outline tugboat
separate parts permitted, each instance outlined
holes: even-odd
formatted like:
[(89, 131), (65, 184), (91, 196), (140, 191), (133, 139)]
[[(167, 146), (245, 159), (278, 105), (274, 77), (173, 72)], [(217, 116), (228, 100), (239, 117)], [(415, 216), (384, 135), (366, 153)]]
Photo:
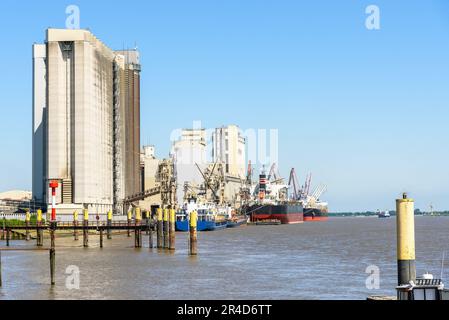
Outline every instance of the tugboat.
[(382, 211), (378, 210), (378, 218), (382, 218), (380, 219), (386, 218), (390, 218), (391, 216), (389, 212), (390, 211)]

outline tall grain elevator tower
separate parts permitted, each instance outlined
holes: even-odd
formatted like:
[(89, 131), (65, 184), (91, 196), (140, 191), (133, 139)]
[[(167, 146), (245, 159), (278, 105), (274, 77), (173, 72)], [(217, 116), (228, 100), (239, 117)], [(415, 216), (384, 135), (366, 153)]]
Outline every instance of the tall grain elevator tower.
[(139, 191), (140, 181), (139, 171), (140, 129), (140, 63), (138, 50), (122, 51), (114, 51), (108, 48), (90, 32), (85, 30), (48, 29), (46, 43), (33, 45), (33, 197), (36, 201), (49, 203), (48, 180), (58, 180), (61, 185), (57, 195), (57, 206), (60, 213), (70, 214), (75, 210), (87, 208), (103, 213), (109, 210), (120, 212), (123, 199)]

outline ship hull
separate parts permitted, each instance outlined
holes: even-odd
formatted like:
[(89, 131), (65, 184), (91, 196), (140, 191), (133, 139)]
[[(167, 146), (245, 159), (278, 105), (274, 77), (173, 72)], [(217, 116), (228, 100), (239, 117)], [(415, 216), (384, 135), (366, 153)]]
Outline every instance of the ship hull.
[(319, 209), (315, 209), (308, 208), (304, 209), (304, 221), (307, 222), (316, 222), (327, 221), (328, 219), (328, 214)]
[(277, 220), (284, 224), (298, 224), (304, 222), (304, 216), (303, 207), (299, 204), (288, 204), (284, 205), (258, 205), (250, 206), (247, 210), (252, 222), (255, 222), (267, 220)]
[[(204, 231), (214, 231), (224, 229), (228, 228), (227, 227), (227, 223), (226, 221), (222, 222), (208, 221), (198, 221), (197, 226), (197, 231), (201, 232)], [(176, 231), (183, 232), (188, 232), (190, 229), (188, 220), (185, 220), (181, 221), (177, 221), (175, 225)]]
[(240, 226), (245, 225), (247, 223), (247, 219), (245, 219), (241, 218), (243, 219), (233, 220), (229, 220), (227, 224), (227, 228), (236, 228)]

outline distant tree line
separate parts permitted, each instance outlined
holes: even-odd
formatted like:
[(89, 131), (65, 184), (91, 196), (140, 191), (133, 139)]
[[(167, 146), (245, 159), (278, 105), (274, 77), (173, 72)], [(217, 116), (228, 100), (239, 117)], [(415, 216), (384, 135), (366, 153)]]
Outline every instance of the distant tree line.
[[(377, 216), (379, 212), (370, 211), (366, 211), (364, 212), (345, 212), (329, 213), (329, 216), (333, 217), (354, 216)], [(434, 213), (433, 211), (433, 215), (440, 216), (449, 216), (449, 211), (438, 211), (440, 212), (435, 211)], [(417, 216), (428, 215), (432, 214), (429, 212), (424, 212), (419, 209), (415, 209), (415, 214)], [(389, 212), (391, 216), (396, 216), (396, 211), (394, 210), (389, 211)]]

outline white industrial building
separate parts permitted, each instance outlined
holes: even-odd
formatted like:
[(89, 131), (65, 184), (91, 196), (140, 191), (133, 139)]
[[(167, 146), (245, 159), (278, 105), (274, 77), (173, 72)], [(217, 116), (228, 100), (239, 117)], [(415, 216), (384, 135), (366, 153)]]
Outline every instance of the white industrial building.
[(120, 208), (120, 204), (126, 196), (132, 195), (140, 191), (140, 65), (138, 52), (134, 50), (116, 52), (108, 48), (88, 30), (48, 29), (46, 43), (33, 45), (33, 199), (39, 202), (50, 203), (48, 184), (51, 179), (61, 182), (57, 192), (57, 204), (60, 212), (86, 208), (102, 212), (113, 209), (116, 213), (125, 208)]
[(197, 165), (203, 170), (208, 166), (206, 147), (206, 129), (185, 129), (181, 131), (181, 138), (173, 143), (171, 154), (174, 159), (176, 176), (178, 185), (177, 190), (177, 200), (179, 204), (183, 204), (184, 192), (184, 187), (185, 183), (189, 183), (192, 186), (198, 186), (204, 182), (204, 179)]
[(212, 135), (212, 156), (213, 162), (220, 162), (225, 164), (225, 173), (234, 177), (239, 177), (243, 179), (246, 175), (246, 159), (245, 155), (246, 147), (246, 143), (245, 139), (241, 134), (239, 127), (235, 125), (231, 125), (218, 128), (216, 128)]
[(241, 134), (239, 127), (234, 125), (224, 127), (213, 129), (211, 140), (211, 158), (207, 158), (208, 143), (205, 129), (183, 129), (179, 140), (174, 142), (172, 150), (172, 156), (174, 157), (177, 180), (178, 185), (177, 194), (178, 203), (182, 204), (184, 200), (185, 184), (188, 183), (191, 188), (195, 189), (204, 183), (204, 178), (198, 167), (204, 172), (206, 168), (212, 164), (217, 163), (222, 164), (224, 169), (223, 176), (225, 184), (224, 194), (225, 200), (231, 203), (235, 202), (238, 196), (242, 183), (246, 176), (246, 140)]
[[(161, 185), (157, 180), (157, 175), (159, 167), (161, 160), (156, 157), (155, 151), (155, 147), (151, 145), (152, 146), (144, 146), (142, 151), (141, 157), (141, 161), (142, 189), (146, 191)], [(140, 207), (149, 209), (156, 206), (160, 207), (162, 204), (161, 194), (156, 194), (145, 199), (139, 202)]]

